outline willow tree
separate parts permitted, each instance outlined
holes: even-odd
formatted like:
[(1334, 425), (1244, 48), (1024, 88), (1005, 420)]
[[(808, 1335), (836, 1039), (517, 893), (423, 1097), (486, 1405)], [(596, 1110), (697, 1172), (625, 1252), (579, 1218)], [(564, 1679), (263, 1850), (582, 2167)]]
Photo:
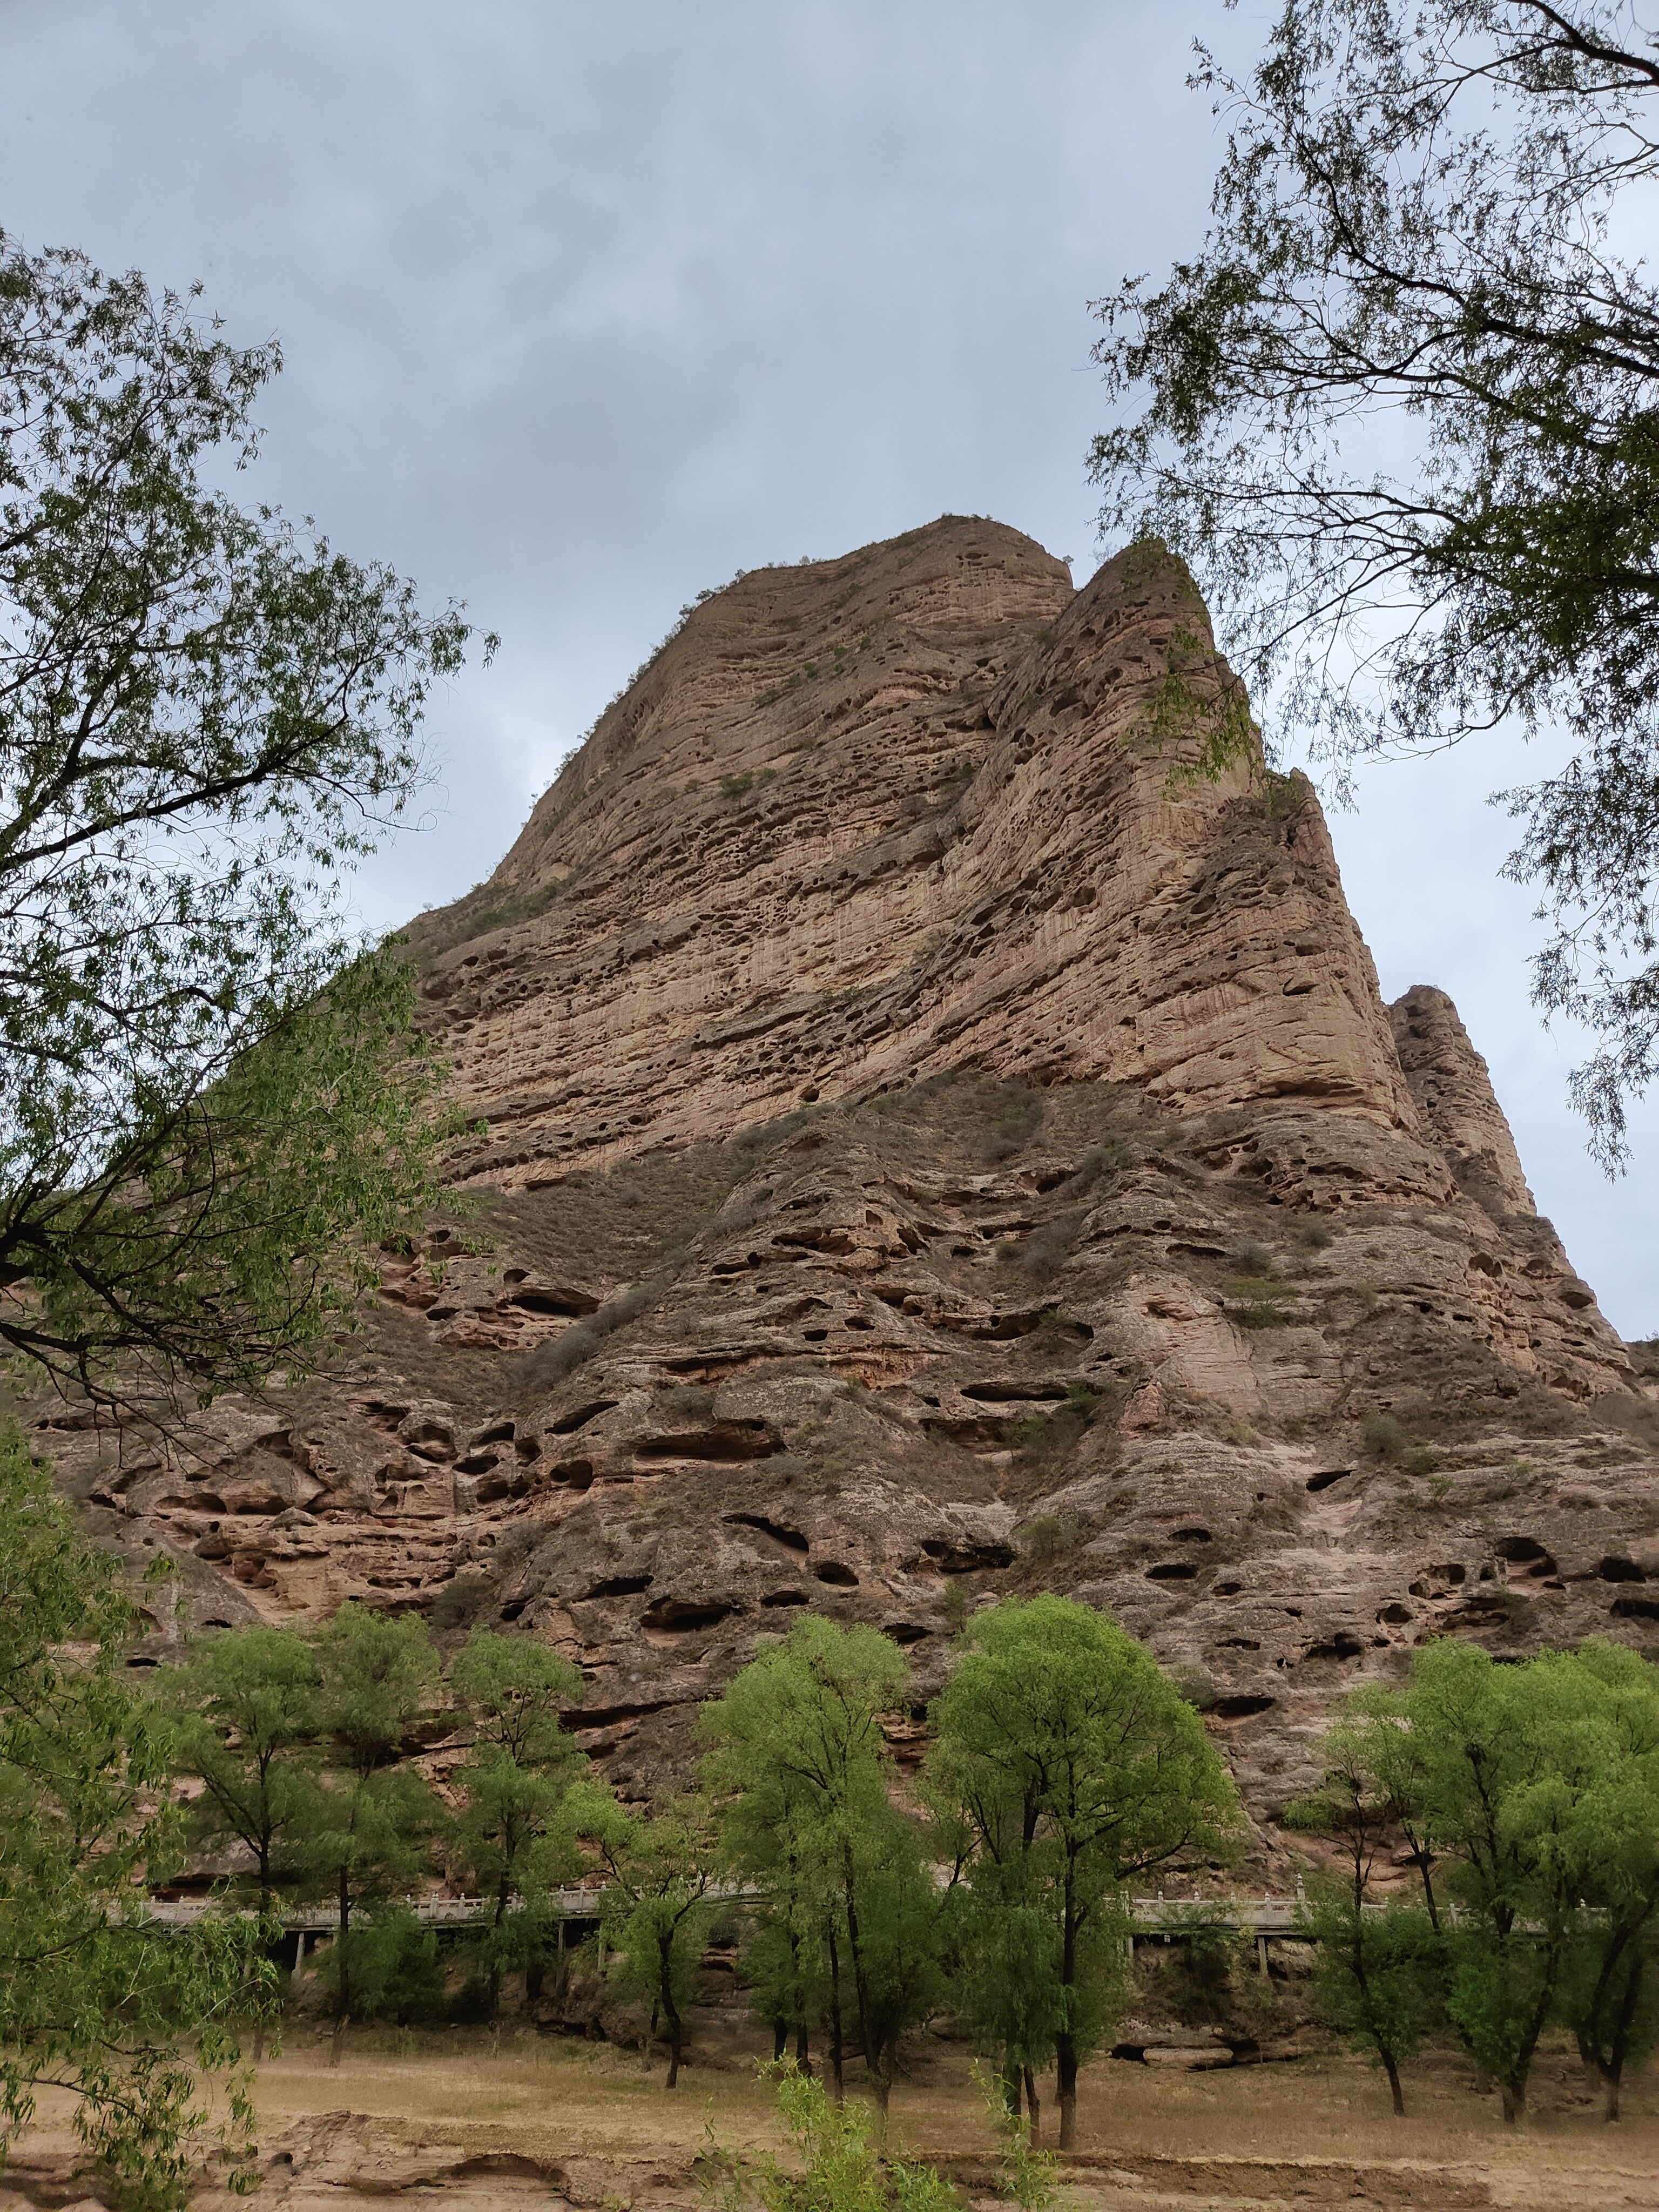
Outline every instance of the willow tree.
[(1050, 1978), (1050, 1988), (1024, 1992), (1015, 2033), (1051, 2039), (1055, 2057), (1061, 2148), (1074, 2147), (1078, 2067), (1103, 2043), (1112, 2023), (1120, 1901), (1129, 1882), (1177, 1859), (1221, 1859), (1231, 1855), (1240, 1822), (1236, 1792), (1197, 1716), (1144, 1649), (1108, 1617), (1073, 1600), (1047, 1595), (990, 1608), (973, 1619), (963, 1658), (932, 1710), (939, 1741), (927, 1769), (935, 1802), (953, 1806), (975, 1834), (989, 1905), (1007, 1897), (1043, 1929), (1025, 1970)]
[(1507, 872), (1540, 885), (1555, 933), (1534, 969), (1537, 1003), (1588, 1023), (1601, 1042), (1571, 1083), (1604, 1164), (1625, 1156), (1625, 1106), (1659, 1066), (1659, 295), (1640, 253), (1619, 243), (1619, 221), (1659, 176), (1659, 46), (1625, 0), (1284, 0), (1259, 62), (1241, 78), (1202, 48), (1196, 79), (1231, 122), (1203, 246), (1156, 286), (1137, 276), (1098, 307), (1108, 329), (1097, 351), (1121, 418), (1092, 450), (1106, 532), (1161, 535), (1193, 565), (1242, 678), (1264, 700), (1278, 687), (1279, 725), (1341, 770), (1364, 755), (1559, 729), (1572, 741), (1567, 765), (1502, 794), (1522, 827)]
[(190, 297), (152, 290), (138, 274), (107, 277), (72, 250), (31, 254), (0, 233), (0, 1343), (78, 1387), (140, 1396), (254, 1385), (313, 1360), (366, 1274), (374, 1242), (433, 1194), (434, 1072), (410, 1025), (410, 979), (397, 956), (350, 941), (338, 879), (407, 805), (425, 776), (417, 735), (431, 684), (460, 668), (471, 634), (458, 609), (423, 612), (410, 584), (382, 564), (357, 562), (264, 506), (240, 506), (216, 487), (255, 458), (254, 404), (281, 364), (276, 346), (233, 347)]

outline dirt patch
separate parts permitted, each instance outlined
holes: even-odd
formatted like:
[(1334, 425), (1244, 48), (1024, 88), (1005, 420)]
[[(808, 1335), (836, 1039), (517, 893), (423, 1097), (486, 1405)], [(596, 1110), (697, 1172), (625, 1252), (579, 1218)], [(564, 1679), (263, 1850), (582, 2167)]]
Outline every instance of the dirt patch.
[[(272, 2212), (351, 2211), (376, 2200), (457, 2201), (471, 2212), (599, 2211), (690, 2212), (704, 2204), (700, 2166), (706, 2127), (740, 2154), (781, 2148), (769, 2091), (753, 2077), (751, 2039), (720, 2033), (714, 2023), (672, 2096), (655, 2063), (609, 2047), (508, 2031), (365, 2032), (349, 2039), (344, 2064), (329, 2068), (325, 2044), (297, 2038), (258, 2070), (264, 2182), (252, 2203)], [(1408, 2118), (1394, 2120), (1382, 2081), (1361, 2061), (1339, 2057), (1189, 2075), (1107, 2059), (1086, 2069), (1079, 2088), (1079, 2151), (1061, 2166), (1060, 2212), (1265, 2212), (1334, 2204), (1385, 2212), (1490, 2206), (1510, 2212), (1610, 2212), (1615, 2207), (1659, 2209), (1659, 2100), (1653, 2080), (1637, 2084), (1618, 2129), (1603, 2125), (1565, 2051), (1541, 2066), (1528, 2125), (1510, 2130), (1455, 2060), (1419, 2064), (1407, 2077)], [(893, 2100), (893, 2148), (947, 2171), (971, 2206), (988, 2205), (996, 2189), (987, 2125), (960, 2046), (921, 2039)], [(72, 2206), (99, 2196), (95, 2179), (79, 2173), (65, 2108), (53, 2104), (8, 2162), (0, 2212)], [(233, 2212), (232, 2199), (208, 2188), (195, 2212)], [(1042, 2132), (1052, 2141), (1052, 2106), (1044, 2105)]]

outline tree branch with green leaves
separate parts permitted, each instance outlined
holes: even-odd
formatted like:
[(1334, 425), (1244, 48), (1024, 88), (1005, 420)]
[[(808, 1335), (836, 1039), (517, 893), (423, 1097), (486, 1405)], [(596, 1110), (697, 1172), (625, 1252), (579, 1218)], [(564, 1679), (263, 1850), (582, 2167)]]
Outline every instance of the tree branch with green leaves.
[(234, 348), (196, 303), (60, 250), (32, 255), (0, 233), (0, 1342), (65, 1384), (142, 1404), (264, 1383), (313, 1364), (368, 1278), (374, 1244), (435, 1198), (439, 1073), (413, 1027), (410, 979), (393, 950), (365, 950), (345, 930), (339, 877), (404, 814), (427, 778), (418, 732), (433, 689), (460, 672), (472, 634), (459, 607), (424, 612), (410, 584), (383, 564), (357, 562), (267, 507), (239, 507), (209, 480), (256, 457), (252, 407), (282, 362), (276, 344)]
[(1215, 614), (1221, 642), (1260, 701), (1276, 694), (1278, 741), (1301, 737), (1344, 787), (1362, 757), (1563, 732), (1573, 747), (1566, 767), (1499, 793), (1521, 827), (1507, 873), (1539, 886), (1553, 933), (1534, 968), (1535, 1002), (1588, 1025), (1600, 1042), (1570, 1081), (1597, 1157), (1612, 1170), (1626, 1158), (1626, 1106), (1659, 1068), (1659, 291), (1619, 240), (1621, 210), (1659, 174), (1659, 47), (1623, 0), (1284, 0), (1258, 63), (1241, 76), (1201, 46), (1194, 79), (1230, 124), (1203, 247), (1155, 287), (1137, 276), (1096, 306), (1107, 330), (1096, 351), (1121, 419), (1092, 447), (1104, 533), (1160, 536), (1192, 564)]

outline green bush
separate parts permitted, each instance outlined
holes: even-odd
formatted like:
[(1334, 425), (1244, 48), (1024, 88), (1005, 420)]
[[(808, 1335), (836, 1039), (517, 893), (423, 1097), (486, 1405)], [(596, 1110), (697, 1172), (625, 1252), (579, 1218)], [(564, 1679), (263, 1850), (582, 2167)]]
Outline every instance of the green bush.
[[(347, 1939), (353, 2012), (357, 2017), (389, 2021), (401, 2027), (441, 2019), (445, 2010), (445, 1985), (435, 1930), (423, 1925), (407, 1906), (386, 1907), (352, 1929)], [(341, 1959), (337, 1939), (323, 1954), (318, 1970), (319, 1984), (331, 1997), (337, 1989)]]
[(1273, 1273), (1273, 1255), (1267, 1248), (1258, 1242), (1246, 1239), (1234, 1244), (1229, 1255), (1238, 1274), (1246, 1277), (1270, 1278)]
[(1399, 1420), (1390, 1414), (1378, 1412), (1368, 1416), (1362, 1424), (1362, 1438), (1364, 1449), (1376, 1457), (1391, 1462), (1399, 1461), (1407, 1449), (1406, 1432)]

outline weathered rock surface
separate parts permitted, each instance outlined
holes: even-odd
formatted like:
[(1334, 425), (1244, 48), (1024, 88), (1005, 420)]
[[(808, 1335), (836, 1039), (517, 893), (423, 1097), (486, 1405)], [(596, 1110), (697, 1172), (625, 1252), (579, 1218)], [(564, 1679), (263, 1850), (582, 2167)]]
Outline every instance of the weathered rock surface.
[(1057, 1587), (1109, 1607), (1189, 1684), (1262, 1815), (1308, 1779), (1313, 1735), (1338, 1692), (1448, 1632), (1515, 1653), (1599, 1632), (1650, 1648), (1659, 1640), (1659, 1507), (1650, 1389), (1532, 1202), (1503, 1112), (1450, 1001), (1426, 986), (1384, 1007), (1311, 788), (1245, 757), (1215, 783), (1181, 773), (1197, 741), (1241, 707), (1182, 572), (1143, 553), (1120, 557), (1080, 592), (1036, 545), (998, 525), (953, 519), (840, 561), (749, 575), (698, 607), (572, 759), (489, 885), (416, 927), (425, 1002), (465, 1102), (489, 1127), (455, 1165), (483, 1208), (386, 1258), (382, 1291), (334, 1376), (274, 1405), (217, 1407), (183, 1447), (147, 1450), (59, 1426), (60, 1464), (108, 1541), (176, 1556), (197, 1621), (321, 1613), (347, 1597), (428, 1610), (441, 1630), (509, 1621), (577, 1657), (591, 1686), (576, 1725), (620, 1789), (644, 1795), (684, 1765), (695, 1705), (802, 1606), (882, 1626), (912, 1652), (921, 1711), (965, 1609), (999, 1593)]

